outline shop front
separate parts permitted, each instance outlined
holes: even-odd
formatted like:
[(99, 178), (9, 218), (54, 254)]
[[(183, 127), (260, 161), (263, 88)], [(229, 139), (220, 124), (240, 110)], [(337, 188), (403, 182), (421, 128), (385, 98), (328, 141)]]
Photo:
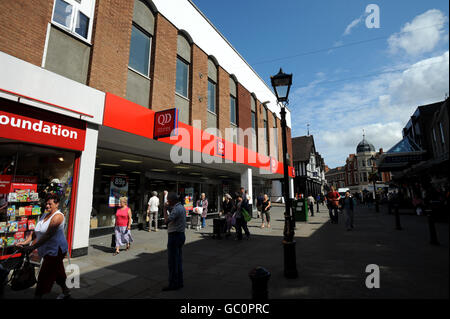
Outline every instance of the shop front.
[(86, 123), (82, 121), (5, 99), (0, 98), (0, 259), (7, 258), (16, 251), (14, 245), (24, 240), (29, 233), (33, 231), (36, 223), (45, 210), (45, 199), (50, 194), (57, 194), (60, 199), (59, 207), (65, 218), (65, 234), (71, 250), (72, 244), (75, 207), (80, 160), (85, 144)]

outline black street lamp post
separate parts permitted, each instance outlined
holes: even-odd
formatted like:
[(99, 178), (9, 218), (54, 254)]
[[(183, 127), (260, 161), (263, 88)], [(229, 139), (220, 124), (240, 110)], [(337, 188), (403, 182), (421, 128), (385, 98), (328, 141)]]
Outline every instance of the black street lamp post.
[(375, 174), (375, 168), (376, 158), (373, 156), (371, 156), (372, 164), (372, 175), (374, 191), (375, 209), (376, 212), (379, 212), (379, 203), (376, 191), (376, 180), (377, 178)]
[(288, 103), (288, 97), (292, 80), (292, 74), (284, 74), (281, 68), (279, 72), (276, 76), (271, 76), (271, 83), (274, 89), (277, 99), (277, 101), (281, 107), (280, 115), (281, 115), (282, 142), (284, 177), (283, 194), (285, 201), (285, 219), (283, 244), (284, 250), (284, 275), (288, 278), (297, 278), (298, 274), (296, 264), (296, 243), (294, 239), (295, 220), (291, 210), (292, 204), (289, 194), (289, 187), (288, 158), (286, 130), (287, 126), (286, 121), (286, 112), (285, 108)]

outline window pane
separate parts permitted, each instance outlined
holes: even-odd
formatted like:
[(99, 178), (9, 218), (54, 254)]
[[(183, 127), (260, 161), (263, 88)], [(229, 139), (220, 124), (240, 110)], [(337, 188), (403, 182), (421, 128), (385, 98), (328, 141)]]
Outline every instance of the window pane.
[(230, 96), (230, 122), (234, 124), (236, 124), (236, 102), (234, 97)]
[(256, 116), (255, 112), (252, 112), (251, 115), (252, 128), (256, 131)]
[(147, 76), (149, 75), (149, 63), (150, 43), (150, 39), (148, 36), (133, 25), (132, 30), (130, 46), (130, 51), (129, 66), (135, 70)]
[(214, 113), (216, 112), (215, 106), (216, 102), (216, 86), (213, 82), (209, 81), (208, 82), (208, 110)]
[(180, 59), (178, 57), (177, 61), (176, 70), (176, 92), (183, 96), (187, 98), (188, 96), (188, 72), (189, 74), (188, 64), (187, 64)]
[(78, 11), (77, 23), (76, 24), (75, 32), (81, 36), (87, 39), (88, 34), (89, 22), (89, 18), (84, 14), (80, 11)]
[(60, 0), (56, 0), (54, 13), (53, 20), (54, 21), (69, 28), (71, 27), (72, 6), (64, 1)]

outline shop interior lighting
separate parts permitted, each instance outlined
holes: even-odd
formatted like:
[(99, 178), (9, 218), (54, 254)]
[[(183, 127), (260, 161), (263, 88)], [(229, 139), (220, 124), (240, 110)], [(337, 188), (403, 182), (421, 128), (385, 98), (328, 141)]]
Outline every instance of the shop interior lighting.
[(175, 166), (174, 167), (174, 168), (183, 169), (187, 169), (191, 168), (187, 166), (177, 165)]
[(189, 175), (193, 175), (198, 176), (203, 175), (201, 173), (197, 173), (193, 172), (194, 173), (189, 173)]
[(58, 160), (62, 162), (64, 162), (64, 158), (62, 157), (58, 157)]
[(141, 172), (139, 171), (134, 171), (130, 173), (134, 174), (141, 174)]
[(137, 164), (139, 163), (143, 163), (143, 161), (136, 160), (126, 159), (122, 159), (119, 161), (124, 162)]
[(98, 165), (105, 166), (114, 167), (118, 167), (121, 165), (116, 164), (102, 163), (101, 163)]
[(151, 169), (151, 171), (158, 172), (165, 172), (168, 170), (162, 169)]

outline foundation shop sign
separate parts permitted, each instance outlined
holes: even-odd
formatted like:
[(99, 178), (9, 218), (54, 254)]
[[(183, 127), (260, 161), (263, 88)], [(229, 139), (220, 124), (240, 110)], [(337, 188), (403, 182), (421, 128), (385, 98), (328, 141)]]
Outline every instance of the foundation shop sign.
[(168, 137), (172, 135), (177, 135), (178, 121), (178, 110), (175, 108), (171, 109), (157, 112), (155, 112), (154, 117), (154, 130), (153, 134), (155, 140), (156, 139), (164, 137)]
[(58, 123), (42, 120), (21, 115), (15, 114), (0, 110), (0, 137), (16, 140), (65, 148), (81, 151), (84, 151), (85, 137), (85, 129), (76, 128)]

